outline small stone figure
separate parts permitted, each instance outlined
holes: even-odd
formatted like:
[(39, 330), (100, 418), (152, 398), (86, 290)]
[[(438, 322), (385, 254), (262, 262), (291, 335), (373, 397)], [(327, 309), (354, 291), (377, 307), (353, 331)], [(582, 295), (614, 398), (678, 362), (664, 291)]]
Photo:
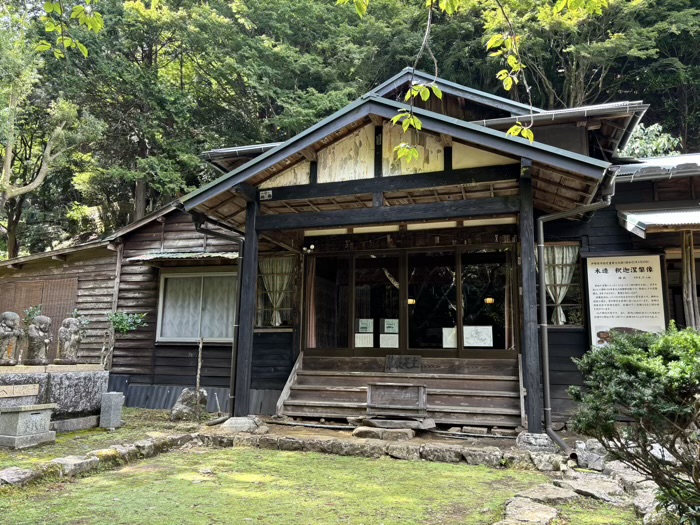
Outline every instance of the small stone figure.
[(52, 335), (50, 334), (51, 318), (41, 315), (34, 318), (27, 330), (28, 344), (27, 358), (23, 363), (27, 365), (44, 365), (48, 364), (48, 349), (52, 339)]
[(68, 365), (76, 364), (81, 341), (80, 321), (75, 318), (65, 318), (60, 329), (58, 331), (58, 352), (55, 360), (55, 364)]
[(20, 316), (13, 312), (4, 312), (0, 317), (0, 365), (13, 366), (17, 364), (18, 340), (22, 333), (20, 326)]

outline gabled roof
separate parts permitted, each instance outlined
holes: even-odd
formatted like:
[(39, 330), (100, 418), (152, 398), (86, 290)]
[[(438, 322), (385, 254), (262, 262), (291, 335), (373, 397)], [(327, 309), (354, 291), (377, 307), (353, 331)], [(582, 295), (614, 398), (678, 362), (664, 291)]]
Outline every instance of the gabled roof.
[[(366, 95), (287, 141), (212, 182), (184, 196), (180, 200), (186, 211), (192, 210), (209, 199), (246, 181), (258, 173), (274, 165), (288, 157), (309, 147), (326, 136), (367, 117), (374, 115), (389, 119), (396, 115), (399, 110), (410, 108), (407, 104), (387, 99), (370, 92)], [(524, 157), (536, 162), (598, 181), (602, 179), (605, 170), (610, 163), (537, 142), (531, 143), (523, 138), (508, 136), (501, 131), (494, 130), (437, 113), (413, 107), (413, 112), (423, 121), (423, 129), (451, 136), (456, 139), (504, 155), (510, 155), (517, 158)]]
[[(466, 99), (470, 101), (517, 115), (530, 112), (530, 106), (509, 99), (471, 88), (439, 78), (424, 72), (408, 67), (368, 92), (366, 96), (376, 96), (383, 97), (408, 85), (411, 81), (429, 84), (433, 82), (445, 93)], [(532, 112), (541, 113), (542, 109), (533, 107)]]
[(263, 153), (281, 144), (279, 141), (274, 143), (268, 143), (226, 148), (216, 149), (203, 152), (200, 157), (218, 169), (225, 173), (230, 171)]
[(664, 180), (675, 178), (688, 177), (700, 175), (700, 154), (690, 154), (652, 158), (632, 159), (628, 159), (630, 163), (621, 165), (617, 173), (616, 182), (623, 182), (646, 181)]

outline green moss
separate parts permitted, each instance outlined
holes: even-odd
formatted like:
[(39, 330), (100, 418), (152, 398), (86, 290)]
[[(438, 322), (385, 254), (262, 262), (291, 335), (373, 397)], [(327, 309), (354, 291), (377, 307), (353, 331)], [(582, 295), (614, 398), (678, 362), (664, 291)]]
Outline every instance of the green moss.
[(300, 525), (313, 524), (447, 524), (488, 525), (499, 520), (506, 500), (520, 490), (546, 480), (541, 473), (491, 469), (459, 465), (333, 456), (308, 453), (271, 451), (248, 448), (177, 451), (113, 471), (64, 484), (42, 485), (0, 493), (0, 515), (12, 524), (116, 524), (153, 523), (158, 525), (240, 523)]
[(56, 443), (19, 451), (0, 449), (0, 469), (12, 466), (31, 468), (56, 458), (71, 455), (83, 455), (91, 450), (107, 448), (112, 445), (130, 443), (147, 438), (149, 434), (155, 432), (182, 433), (196, 431), (199, 425), (192, 423), (176, 423), (169, 421), (169, 411), (124, 408), (123, 415), (125, 426), (112, 432), (98, 428), (74, 432), (58, 434)]
[(576, 502), (559, 507), (561, 517), (552, 525), (636, 525), (641, 524), (641, 520), (638, 519), (632, 509), (628, 507), (619, 507), (608, 505), (598, 501), (587, 499), (581, 499)]

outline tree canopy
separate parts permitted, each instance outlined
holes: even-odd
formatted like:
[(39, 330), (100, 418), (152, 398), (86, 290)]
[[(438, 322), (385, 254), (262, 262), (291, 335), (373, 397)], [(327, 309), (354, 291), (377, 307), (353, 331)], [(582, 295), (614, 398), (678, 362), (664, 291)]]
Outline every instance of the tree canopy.
[[(423, 40), (429, 10), (420, 0), (359, 0), (337, 6), (335, 0), (208, 0), (111, 0), (63, 2), (60, 12), (47, 4), (41, 9), (18, 0), (8, 0), (0, 18), (0, 158), (3, 167), (1, 248), (10, 255), (45, 250), (117, 228), (218, 175), (199, 161), (198, 153), (213, 148), (283, 140), (312, 125), (408, 65), (412, 65)], [(442, 78), (527, 102), (522, 82), (503, 92), (504, 56), (492, 56), (485, 48), (492, 36), (507, 33), (513, 23), (533, 104), (546, 109), (640, 98), (653, 105), (645, 124), (661, 124), (663, 131), (681, 140), (671, 148), (687, 153), (700, 147), (700, 109), (698, 87), (700, 72), (700, 11), (691, 0), (441, 0), (432, 5), (430, 43)], [(432, 72), (433, 60), (425, 53), (416, 65)]]

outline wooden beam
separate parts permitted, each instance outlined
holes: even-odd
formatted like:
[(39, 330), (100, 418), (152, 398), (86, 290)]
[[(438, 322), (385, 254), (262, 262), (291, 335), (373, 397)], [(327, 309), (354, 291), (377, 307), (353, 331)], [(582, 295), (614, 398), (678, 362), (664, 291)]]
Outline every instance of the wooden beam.
[(453, 149), (452, 145), (444, 146), (444, 170), (447, 172), (453, 171)]
[(23, 266), (23, 264), (19, 263), (13, 263), (9, 265), (8, 264), (8, 268), (12, 270), (21, 270)]
[(517, 179), (519, 166), (500, 166), (431, 172), (406, 176), (402, 175), (338, 182), (280, 187), (266, 190), (270, 198), (266, 198), (265, 202), (285, 200), (299, 200), (325, 198), (381, 192), (404, 191), (463, 184), (471, 184), (495, 182)]
[(60, 261), (64, 261), (68, 258), (67, 257), (65, 254), (59, 254), (58, 255), (54, 255), (50, 258), (53, 260)]
[(234, 416), (247, 416), (250, 411), (250, 389), (252, 377), (252, 367), (254, 332), (256, 309), (258, 254), (258, 233), (256, 229), (256, 222), (259, 218), (259, 204), (253, 201), (247, 204), (245, 239), (243, 249), (243, 261), (239, 265), (240, 276), (239, 299), (239, 323), (236, 350), (237, 354), (235, 391)]
[(311, 162), (310, 163), (310, 169), (309, 178), (310, 184), (317, 184), (318, 178), (318, 165), (317, 161), (313, 161)]
[(535, 433), (543, 433), (542, 419), (543, 415), (542, 390), (542, 375), (540, 353), (538, 337), (535, 241), (535, 228), (533, 198), (532, 176), (531, 172), (532, 164), (529, 159), (521, 159), (520, 190), (520, 217), (519, 230), (521, 254), (522, 326), (522, 334), (521, 343), (523, 386), (526, 390), (525, 406), (528, 432)]
[(246, 182), (241, 182), (235, 186), (234, 191), (242, 197), (247, 202), (255, 201), (257, 198), (257, 188)]
[(316, 162), (317, 160), (317, 154), (315, 150), (310, 147), (304, 149), (300, 152), (304, 157), (307, 160), (312, 162)]
[(365, 208), (354, 210), (340, 210), (336, 211), (267, 215), (259, 217), (256, 226), (259, 231), (346, 227), (365, 225), (418, 221), (440, 220), (450, 218), (465, 218), (495, 215), (503, 215), (516, 213), (519, 209), (517, 197), (497, 197), (489, 198), (438, 202), (440, 203), (418, 204), (401, 206)]
[(375, 126), (374, 155), (374, 177), (378, 178), (382, 177), (383, 173), (383, 126)]

